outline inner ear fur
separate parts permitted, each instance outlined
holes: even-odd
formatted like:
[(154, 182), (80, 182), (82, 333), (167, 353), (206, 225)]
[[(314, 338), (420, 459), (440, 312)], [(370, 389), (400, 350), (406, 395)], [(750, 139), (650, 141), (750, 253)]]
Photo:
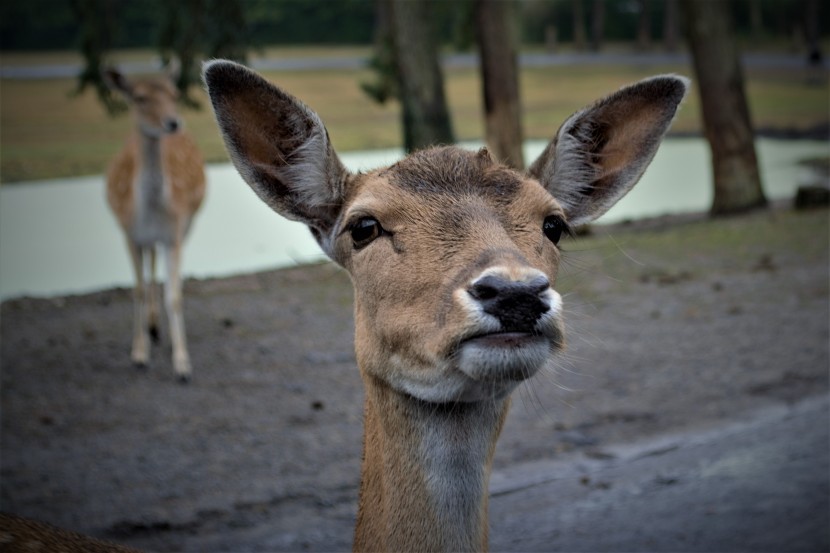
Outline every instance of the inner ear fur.
[(327, 237), (336, 219), (343, 202), (343, 187), (349, 175), (335, 153), (324, 125), (317, 114), (300, 101), (243, 66), (232, 62), (217, 61), (204, 64), (203, 76), (226, 147), (237, 170), (265, 203), (285, 217), (307, 224), (326, 252), (330, 253)]
[(563, 206), (571, 224), (580, 225), (595, 219), (607, 211), (636, 184), (651, 161), (672, 121), (688, 87), (688, 80), (682, 77), (667, 75), (651, 78), (626, 87), (573, 115), (562, 125), (554, 138), (537, 160), (528, 168), (528, 174), (540, 181)]
[(118, 91), (123, 94), (129, 99), (132, 95), (132, 85), (128, 79), (119, 71), (111, 66), (102, 70), (102, 76), (105, 84), (112, 90)]

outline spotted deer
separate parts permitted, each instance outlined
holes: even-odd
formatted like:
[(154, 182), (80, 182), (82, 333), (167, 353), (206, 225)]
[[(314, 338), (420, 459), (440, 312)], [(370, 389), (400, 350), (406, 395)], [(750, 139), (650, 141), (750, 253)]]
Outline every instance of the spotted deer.
[(182, 122), (176, 108), (178, 92), (173, 83), (178, 70), (177, 63), (172, 63), (163, 76), (131, 80), (115, 69), (107, 69), (103, 75), (109, 86), (122, 94), (129, 104), (136, 123), (123, 149), (112, 162), (107, 175), (107, 200), (124, 232), (135, 276), (134, 299), (134, 325), (131, 358), (135, 366), (146, 367), (150, 358), (150, 338), (158, 339), (158, 313), (155, 276), (156, 248), (161, 250), (165, 264), (164, 299), (172, 345), (172, 360), (174, 372), (181, 381), (187, 382), (191, 375), (191, 364), (186, 341), (182, 305), (181, 259), (183, 242), (205, 194), (205, 177), (202, 157), (193, 139), (183, 131)]
[(513, 389), (540, 371), (564, 346), (562, 298), (553, 286), (562, 254), (557, 243), (575, 226), (589, 222), (604, 213), (637, 182), (654, 155), (686, 91), (687, 80), (674, 76), (657, 76), (626, 87), (568, 118), (539, 158), (523, 174), (501, 164), (484, 149), (474, 152), (451, 146), (421, 150), (386, 168), (355, 174), (344, 168), (317, 113), (242, 65), (222, 60), (205, 64), (203, 75), (225, 144), (238, 171), (259, 197), (279, 214), (307, 224), (323, 251), (350, 274), (354, 286), (356, 358), (365, 389), (363, 457), (354, 549), (358, 551), (484, 551), (488, 543), (488, 482), (496, 441), (504, 423)]

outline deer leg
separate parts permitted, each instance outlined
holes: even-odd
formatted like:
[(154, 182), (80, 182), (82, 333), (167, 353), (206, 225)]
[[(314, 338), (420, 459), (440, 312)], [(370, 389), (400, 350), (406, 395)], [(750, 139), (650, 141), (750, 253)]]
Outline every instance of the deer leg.
[(153, 343), (156, 344), (160, 341), (158, 307), (158, 285), (156, 277), (156, 249), (152, 246), (149, 250), (149, 272), (148, 295), (148, 327), (149, 335)]
[(189, 381), (191, 374), (191, 366), (186, 343), (184, 322), (182, 308), (182, 288), (180, 272), (180, 263), (181, 243), (170, 246), (164, 246), (166, 271), (165, 294), (165, 305), (169, 323), (172, 346), (173, 366), (176, 374), (183, 383)]
[(128, 240), (128, 247), (133, 266), (135, 278), (135, 285), (133, 291), (134, 311), (133, 337), (131, 359), (134, 365), (140, 368), (147, 367), (149, 359), (149, 339), (146, 322), (146, 289), (144, 275), (144, 256), (145, 250)]

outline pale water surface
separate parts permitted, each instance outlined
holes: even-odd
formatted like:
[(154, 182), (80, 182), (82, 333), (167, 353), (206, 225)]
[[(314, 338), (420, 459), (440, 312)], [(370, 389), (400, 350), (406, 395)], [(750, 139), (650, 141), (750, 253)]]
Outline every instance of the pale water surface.
[[(25, 295), (46, 296), (76, 293), (132, 284), (132, 272), (121, 233), (105, 203), (103, 177), (96, 176), (0, 186), (0, 299)], [(183, 271), (187, 277), (208, 277), (229, 275), (322, 260), (324, 256), (304, 226), (276, 215), (255, 196), (229, 163), (208, 166), (208, 194), (185, 247)], [(600, 220), (610, 222), (665, 214), (707, 210), (712, 200), (710, 156), (706, 142), (699, 138), (678, 138), (666, 140), (638, 186)], [(797, 165), (800, 159), (829, 155), (826, 141), (792, 141), (759, 139), (758, 146), (765, 191), (771, 199), (792, 197), (797, 186), (805, 181), (807, 170)], [(343, 162), (352, 170), (369, 169), (393, 162), (403, 154), (400, 150), (342, 153)], [(526, 144), (526, 160), (533, 160), (547, 144), (542, 140)], [(472, 142), (464, 147), (477, 148)]]

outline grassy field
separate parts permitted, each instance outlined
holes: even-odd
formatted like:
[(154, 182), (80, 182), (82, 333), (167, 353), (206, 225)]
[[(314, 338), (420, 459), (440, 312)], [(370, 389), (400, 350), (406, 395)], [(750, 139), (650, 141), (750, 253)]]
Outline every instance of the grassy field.
[[(73, 79), (28, 80), (0, 80), (0, 183), (101, 173), (122, 142), (132, 122), (129, 116), (109, 118), (91, 91), (73, 97)], [(400, 146), (399, 104), (376, 105), (361, 91), (360, 82), (373, 78), (371, 72), (362, 70), (288, 71), (265, 73), (266, 77), (300, 97), (321, 115), (328, 127), (336, 148), (341, 151), (359, 150)], [(529, 138), (550, 138), (564, 118), (592, 100), (624, 84), (656, 73), (671, 72), (692, 75), (686, 66), (613, 66), (527, 68), (522, 71), (521, 80), (525, 135)], [(752, 70), (747, 71), (748, 94), (755, 125), (759, 128), (805, 129), (828, 122), (828, 85), (825, 75), (819, 84), (807, 70)], [(483, 136), (480, 82), (476, 69), (459, 69), (446, 72), (448, 96), (457, 140), (478, 139)], [(203, 109), (183, 112), (189, 129), (197, 138), (207, 160), (213, 162), (227, 159), (203, 91), (196, 93)], [(76, 54), (60, 53), (3, 55), (3, 65), (16, 65), (78, 61)], [(694, 91), (681, 111), (673, 128), (674, 132), (700, 132), (699, 101)], [(353, 55), (365, 53), (364, 49), (314, 49), (269, 50), (258, 55), (287, 57)], [(135, 60), (147, 55), (139, 52), (120, 52), (117, 60)]]

